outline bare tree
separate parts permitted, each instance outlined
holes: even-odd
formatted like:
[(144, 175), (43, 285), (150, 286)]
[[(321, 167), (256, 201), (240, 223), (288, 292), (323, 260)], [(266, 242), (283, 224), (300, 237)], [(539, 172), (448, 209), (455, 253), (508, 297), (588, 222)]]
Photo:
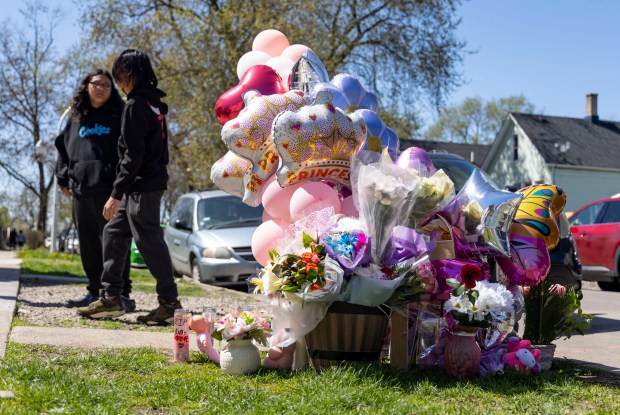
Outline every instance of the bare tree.
[(172, 198), (190, 188), (204, 188), (210, 185), (209, 172), (211, 165), (225, 153), (226, 149), (220, 138), (221, 127), (215, 119), (213, 109), (219, 96), (238, 82), (235, 69), (239, 58), (251, 49), (253, 37), (264, 29), (275, 28), (285, 33), (291, 42), (304, 44), (312, 48), (321, 59), (332, 76), (339, 72), (348, 72), (363, 80), (365, 85), (379, 95), (382, 108), (388, 110), (395, 128), (411, 137), (418, 127), (416, 114), (418, 105), (423, 101), (436, 108), (441, 107), (447, 94), (461, 81), (458, 70), (464, 45), (455, 35), (459, 20), (454, 16), (459, 0), (315, 0), (310, 2), (286, 0), (88, 0), (81, 3), (82, 21), (88, 22), (83, 50), (97, 50), (97, 55), (91, 54), (88, 65), (109, 63), (111, 56), (128, 47), (136, 47), (147, 51), (153, 59), (170, 107), (171, 146), (170, 185)]
[[(54, 124), (58, 117), (58, 113), (62, 73), (55, 48), (53, 34), (61, 18), (60, 10), (50, 10), (39, 2), (26, 4), (20, 11), (25, 24), (21, 27), (14, 22), (5, 21), (2, 25), (3, 29), (0, 34), (0, 166), (11, 178), (20, 183), (31, 196), (23, 197), (24, 203), (36, 203), (36, 228), (44, 231), (46, 226), (48, 196), (53, 180), (52, 167), (53, 152), (36, 154), (37, 144), (46, 143), (49, 148), (54, 132)], [(32, 206), (23, 206), (24, 210), (29, 210)]]

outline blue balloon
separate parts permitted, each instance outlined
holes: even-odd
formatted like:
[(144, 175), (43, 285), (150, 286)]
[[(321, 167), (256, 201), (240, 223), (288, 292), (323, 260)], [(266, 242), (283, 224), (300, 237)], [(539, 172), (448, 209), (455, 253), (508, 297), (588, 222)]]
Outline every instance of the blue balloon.
[(338, 74), (332, 79), (330, 83), (323, 82), (315, 85), (312, 92), (313, 99), (317, 92), (323, 90), (328, 90), (333, 94), (334, 98), (333, 105), (347, 113), (351, 113), (359, 109), (368, 109), (376, 112), (378, 105), (378, 99), (373, 93), (367, 92), (357, 78), (347, 74)]
[(377, 153), (381, 153), (383, 149), (387, 148), (390, 155), (394, 160), (399, 147), (399, 139), (396, 133), (385, 124), (375, 112), (367, 109), (362, 109), (354, 112), (356, 114), (360, 116), (365, 121), (367, 128), (367, 134), (366, 141), (363, 146), (362, 151), (368, 151)]

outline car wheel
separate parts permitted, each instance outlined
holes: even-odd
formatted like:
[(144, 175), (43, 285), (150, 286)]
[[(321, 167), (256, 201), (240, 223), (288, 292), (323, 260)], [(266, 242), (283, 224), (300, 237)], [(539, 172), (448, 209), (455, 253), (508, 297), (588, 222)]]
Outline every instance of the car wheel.
[(601, 289), (605, 291), (613, 291), (620, 292), (620, 282), (617, 280), (612, 282), (604, 281), (599, 281), (598, 284)]
[(201, 282), (201, 276), (199, 262), (197, 258), (193, 258), (192, 261), (192, 279), (197, 282)]

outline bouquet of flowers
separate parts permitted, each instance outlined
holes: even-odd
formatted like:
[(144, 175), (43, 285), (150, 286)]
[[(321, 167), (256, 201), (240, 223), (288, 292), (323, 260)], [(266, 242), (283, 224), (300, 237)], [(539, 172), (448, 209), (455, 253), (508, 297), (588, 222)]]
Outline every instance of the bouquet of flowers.
[(357, 170), (357, 176), (352, 178), (356, 183), (354, 195), (358, 202), (361, 221), (364, 225), (372, 242), (371, 247), (372, 263), (381, 264), (392, 231), (395, 226), (402, 223), (408, 216), (412, 205), (412, 196), (418, 186), (419, 178), (395, 164), (385, 152), (378, 162), (360, 166)]
[(461, 276), (462, 283), (455, 279), (450, 278), (446, 282), (455, 289), (444, 305), (444, 311), (449, 314), (461, 325), (488, 328), (494, 320), (506, 320), (513, 311), (514, 298), (512, 293), (503, 285), (482, 280), (482, 272), (478, 266), (468, 264), (462, 267)]
[(369, 242), (368, 238), (365, 233), (359, 220), (352, 218), (343, 218), (330, 230), (321, 237), (320, 241), (325, 247), (326, 253), (335, 259), (342, 267), (346, 275), (351, 274), (356, 267), (361, 263), (368, 262), (370, 259), (368, 246)]
[(439, 211), (449, 203), (455, 196), (454, 184), (443, 170), (439, 169), (430, 177), (419, 176), (419, 185), (416, 193), (414, 197), (414, 201), (410, 216), (410, 222), (414, 227), (433, 212)]
[(304, 252), (292, 253), (281, 255), (275, 250), (270, 251), (270, 262), (259, 272), (259, 278), (253, 278), (250, 282), (256, 286), (254, 293), (262, 292), (266, 295), (296, 293), (306, 294), (324, 288), (326, 284), (325, 269), (325, 247), (310, 236), (304, 232), (302, 235)]
[(264, 346), (268, 346), (267, 336), (271, 333), (269, 325), (265, 319), (254, 313), (238, 309), (238, 310), (227, 314), (218, 320), (211, 335), (214, 339), (226, 341), (248, 339), (252, 339)]

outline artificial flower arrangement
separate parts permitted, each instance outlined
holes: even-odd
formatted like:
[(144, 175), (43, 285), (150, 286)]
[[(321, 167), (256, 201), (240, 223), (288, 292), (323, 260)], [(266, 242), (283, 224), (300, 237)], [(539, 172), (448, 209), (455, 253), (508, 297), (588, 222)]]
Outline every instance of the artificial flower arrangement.
[(232, 340), (238, 340), (251, 339), (264, 346), (268, 346), (267, 338), (271, 332), (269, 324), (266, 320), (254, 312), (244, 311), (238, 309), (235, 311), (227, 314), (217, 321), (211, 335), (214, 339), (228, 342)]
[(453, 278), (447, 279), (447, 283), (454, 288), (450, 297), (444, 304), (444, 312), (452, 317), (462, 326), (469, 326), (486, 328), (490, 327), (494, 320), (505, 320), (513, 311), (514, 299), (513, 295), (504, 285), (483, 280), (482, 273), (479, 267), (471, 264), (467, 264), (462, 267), (461, 276), (462, 283)]

